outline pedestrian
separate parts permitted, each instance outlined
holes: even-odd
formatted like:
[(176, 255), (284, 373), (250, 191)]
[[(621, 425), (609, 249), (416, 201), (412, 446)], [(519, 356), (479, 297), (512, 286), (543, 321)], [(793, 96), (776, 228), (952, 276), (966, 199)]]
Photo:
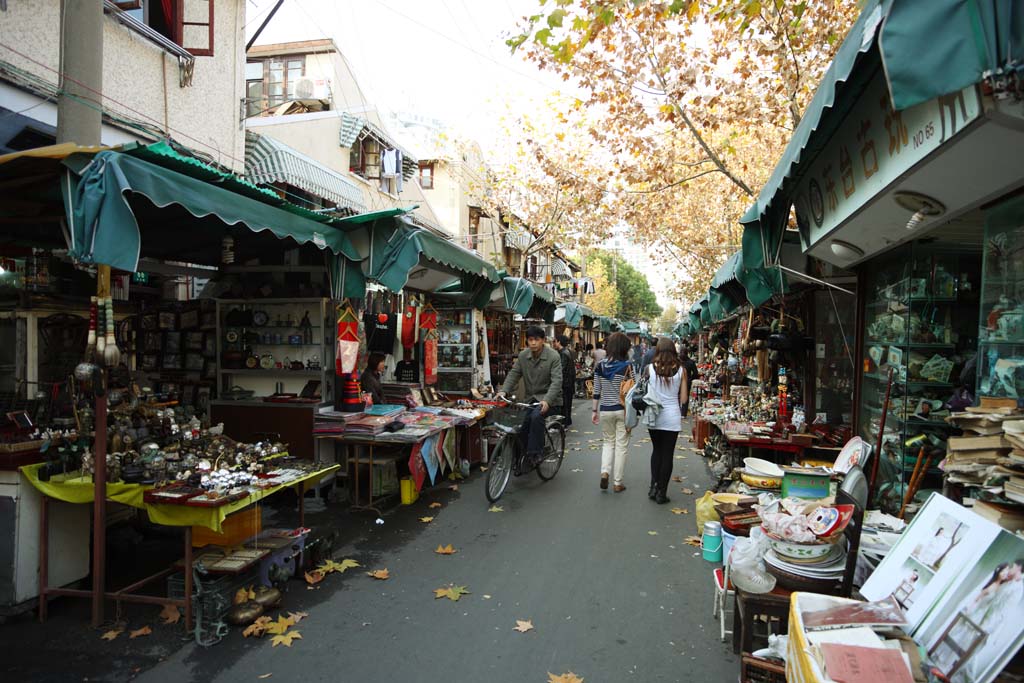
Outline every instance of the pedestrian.
[(520, 435), (520, 440), (529, 461), (535, 465), (543, 458), (546, 417), (550, 409), (561, 415), (562, 377), (560, 356), (555, 350), (548, 347), (545, 342), (545, 330), (539, 326), (531, 326), (526, 329), (527, 348), (521, 351), (497, 396), (502, 399), (513, 392), (522, 379), (525, 394), (520, 400), (537, 403), (525, 414)]
[[(688, 355), (687, 346), (682, 345), (679, 357), (681, 364), (686, 371), (686, 385), (685, 389), (687, 397), (690, 397), (692, 381), (698, 378), (698, 370), (696, 362)], [(683, 407), (682, 416), (688, 417), (688, 403)]]
[(676, 353), (671, 339), (662, 338), (656, 343), (654, 359), (646, 371), (648, 375), (648, 398), (660, 405), (649, 431), (652, 445), (651, 466), (651, 479), (649, 498), (660, 504), (668, 503), (667, 489), (672, 473), (675, 447), (681, 427), (682, 414), (688, 400), (687, 387), (687, 373)]
[(628, 434), (625, 424), (625, 411), (620, 395), (621, 385), (624, 380), (635, 376), (628, 358), (630, 343), (627, 336), (617, 331), (608, 337), (605, 344), (607, 357), (595, 366), (592, 420), (595, 425), (599, 423), (602, 429), (603, 443), (600, 487), (603, 491), (609, 487), (609, 477), (613, 478), (614, 492), (622, 492), (626, 488), (623, 482)]
[(591, 354), (594, 366), (606, 358), (606, 352), (604, 346), (602, 342), (597, 342), (596, 347), (592, 350)]
[(554, 338), (554, 349), (559, 352), (561, 360), (562, 378), (562, 413), (564, 417), (564, 423), (566, 427), (572, 425), (572, 404), (575, 392), (576, 372), (575, 360), (568, 337), (563, 334)]
[(379, 405), (385, 403), (382, 385), (382, 378), (385, 366), (386, 357), (383, 353), (375, 352), (369, 355), (366, 368), (360, 378), (360, 382), (362, 391), (370, 395), (371, 400), (374, 405)]

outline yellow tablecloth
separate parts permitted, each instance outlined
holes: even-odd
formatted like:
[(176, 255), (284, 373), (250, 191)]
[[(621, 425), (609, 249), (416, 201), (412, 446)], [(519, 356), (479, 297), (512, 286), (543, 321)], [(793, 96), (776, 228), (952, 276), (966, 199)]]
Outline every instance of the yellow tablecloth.
[[(314, 484), (341, 466), (336, 464), (317, 471), (288, 483), (255, 492), (243, 499), (218, 507), (204, 507), (167, 504), (153, 504), (144, 502), (144, 492), (154, 487), (148, 485), (116, 482), (107, 484), (107, 499), (133, 507), (146, 510), (152, 522), (168, 526), (202, 526), (221, 533), (223, 520), (228, 516), (286, 488), (294, 487), (300, 484)], [(43, 464), (21, 466), (20, 471), (27, 480), (44, 495), (54, 499), (76, 504), (92, 503), (94, 496), (94, 484), (90, 478), (78, 476), (74, 477), (56, 476), (45, 482), (38, 479), (38, 471)]]

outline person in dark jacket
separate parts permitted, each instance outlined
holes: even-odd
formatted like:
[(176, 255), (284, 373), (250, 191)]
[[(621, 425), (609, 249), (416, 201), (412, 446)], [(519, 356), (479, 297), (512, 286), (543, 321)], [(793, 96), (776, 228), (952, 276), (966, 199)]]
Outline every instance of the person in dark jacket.
[(574, 356), (569, 346), (570, 342), (565, 334), (554, 337), (554, 348), (560, 354), (562, 371), (562, 413), (565, 419), (564, 423), (566, 427), (572, 425), (572, 404), (575, 392), (576, 370)]
[(377, 405), (385, 403), (381, 379), (384, 371), (386, 356), (381, 353), (374, 352), (369, 355), (366, 370), (361, 374), (360, 381), (362, 391), (370, 394), (373, 404)]
[(520, 380), (523, 381), (525, 395), (522, 400), (539, 402), (526, 414), (520, 436), (528, 458), (537, 464), (543, 456), (545, 427), (545, 417), (550, 409), (556, 409), (559, 415), (562, 396), (561, 386), (562, 376), (560, 354), (545, 345), (545, 330), (537, 325), (526, 328), (527, 348), (520, 352), (498, 395), (503, 398), (515, 390)]
[[(684, 344), (679, 355), (679, 359), (682, 366), (686, 371), (686, 377), (685, 396), (689, 398), (692, 381), (698, 377), (698, 371), (696, 362), (688, 355), (688, 350)], [(689, 402), (681, 404), (682, 410), (682, 417), (688, 417)]]

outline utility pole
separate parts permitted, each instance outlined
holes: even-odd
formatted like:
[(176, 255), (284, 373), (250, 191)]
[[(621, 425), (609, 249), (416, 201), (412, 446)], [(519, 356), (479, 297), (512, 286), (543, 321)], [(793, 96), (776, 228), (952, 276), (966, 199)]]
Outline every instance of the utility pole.
[[(58, 95), (57, 143), (72, 142), (80, 145), (97, 146), (101, 144), (102, 126), (103, 24), (103, 0), (62, 0), (59, 28), (60, 47)], [(106, 507), (106, 463), (107, 439), (106, 398), (103, 389), (104, 377), (94, 389), (96, 393), (95, 414), (96, 434), (93, 447), (95, 467), (94, 480), (92, 575), (92, 625), (97, 628), (103, 621), (105, 595)], [(97, 270), (97, 296), (108, 296), (110, 288), (110, 266), (98, 265)]]
[(59, 29), (60, 33), (60, 43), (57, 142), (73, 142), (82, 145), (99, 145), (101, 141), (102, 117), (102, 98), (98, 93), (102, 93), (103, 59), (103, 0), (62, 0)]

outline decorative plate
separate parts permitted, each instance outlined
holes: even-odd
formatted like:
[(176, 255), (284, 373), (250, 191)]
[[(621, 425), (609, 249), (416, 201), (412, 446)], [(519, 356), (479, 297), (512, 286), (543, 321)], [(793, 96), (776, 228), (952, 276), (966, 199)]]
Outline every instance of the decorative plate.
[(238, 342), (239, 338), (238, 332), (234, 330), (231, 330), (225, 333), (225, 338), (228, 343), (234, 343)]
[(260, 359), (259, 364), (262, 369), (270, 369), (274, 367), (274, 360), (273, 355), (269, 354), (264, 354)]
[(266, 312), (261, 310), (253, 311), (253, 326), (264, 326), (269, 322), (269, 317)]

